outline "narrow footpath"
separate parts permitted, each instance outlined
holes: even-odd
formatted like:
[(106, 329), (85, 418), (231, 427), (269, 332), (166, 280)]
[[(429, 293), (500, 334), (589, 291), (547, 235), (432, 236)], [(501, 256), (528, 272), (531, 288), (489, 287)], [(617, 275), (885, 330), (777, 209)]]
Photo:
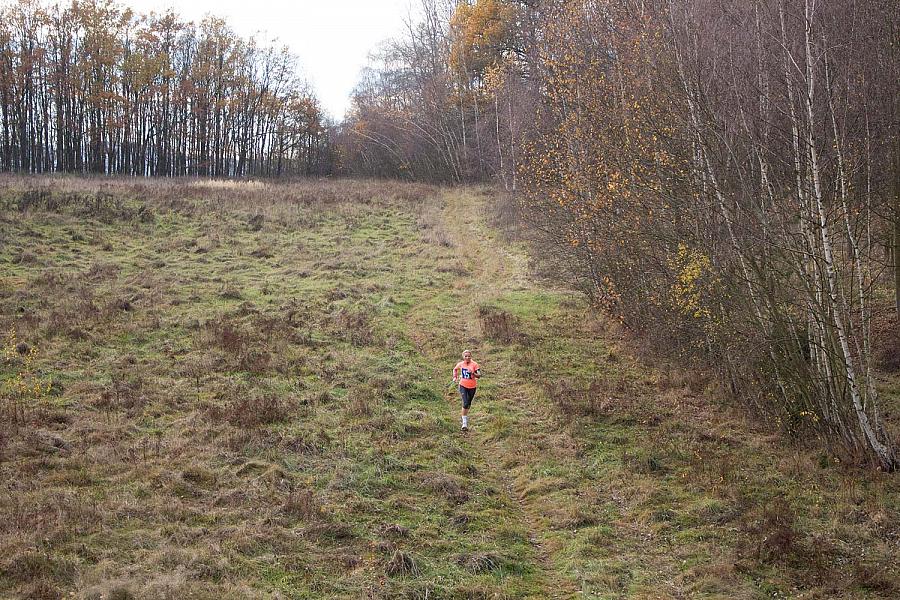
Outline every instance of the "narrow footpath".
[[(560, 549), (550, 532), (540, 492), (530, 484), (527, 466), (534, 442), (554, 437), (564, 447), (573, 448), (574, 441), (557, 439), (568, 434), (560, 432), (549, 410), (536, 408), (516, 375), (516, 368), (497, 353), (492, 353), (493, 345), (480, 329), (477, 307), (491, 303), (507, 293), (529, 289), (533, 284), (527, 274), (527, 256), (500, 246), (491, 236), (484, 223), (485, 208), (483, 198), (467, 193), (447, 193), (442, 222), (459, 258), (455, 268), (461, 274), (450, 294), (451, 309), (443, 322), (435, 324), (417, 322), (417, 316), (438, 312), (424, 305), (410, 315), (410, 338), (432, 342), (417, 344), (429, 363), (441, 365), (434, 372), (435, 381), (449, 383), (452, 364), (464, 347), (471, 347), (486, 373), (471, 412), (471, 430), (465, 434), (459, 431), (459, 398), (455, 388), (448, 387), (446, 397), (454, 434), (464, 436), (467, 459), (475, 463), (481, 478), (504, 494), (506, 502), (520, 513), (512, 519), (526, 525), (532, 549), (532, 563), (540, 590), (534, 597), (566, 599), (579, 596), (579, 585), (559, 568), (563, 560), (555, 555)], [(515, 439), (506, 434), (516, 432)]]

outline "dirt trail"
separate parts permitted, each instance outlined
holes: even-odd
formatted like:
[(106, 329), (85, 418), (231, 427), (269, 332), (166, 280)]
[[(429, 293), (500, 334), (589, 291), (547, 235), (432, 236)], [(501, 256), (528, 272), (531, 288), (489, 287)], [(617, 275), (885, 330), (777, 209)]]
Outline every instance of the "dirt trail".
[[(531, 559), (542, 588), (540, 597), (562, 599), (578, 597), (580, 587), (562, 573), (555, 555), (557, 551), (542, 511), (540, 494), (528, 494), (528, 482), (523, 467), (523, 454), (530, 451), (521, 444), (485, 433), (485, 425), (496, 417), (492, 413), (503, 412), (508, 420), (507, 429), (516, 431), (518, 440), (564, 435), (555, 430), (553, 419), (537, 411), (514, 376), (513, 366), (491, 358), (485, 370), (496, 387), (489, 408), (483, 398), (477, 398), (472, 413), (472, 431), (465, 435), (466, 445), (471, 447), (470, 457), (478, 466), (480, 477), (500, 490), (518, 511), (517, 520), (526, 525), (534, 554)], [(532, 284), (527, 273), (527, 257), (502, 247), (491, 239), (483, 221), (485, 211), (484, 198), (459, 192), (446, 194), (443, 224), (470, 276), (459, 279), (452, 293), (454, 300), (453, 314), (448, 314), (442, 331), (428, 331), (428, 326), (420, 323), (414, 327), (419, 334), (447, 335), (448, 325), (460, 348), (482, 338), (477, 319), (470, 316), (477, 307), (510, 291), (530, 288)], [(456, 423), (459, 400), (456, 394), (448, 391), (447, 399), (453, 408), (449, 409)], [(451, 364), (447, 364), (434, 374), (438, 381), (449, 380)], [(474, 351), (484, 354), (490, 343), (484, 342)], [(439, 362), (443, 357), (427, 356), (433, 362)], [(427, 354), (427, 343), (418, 345)]]

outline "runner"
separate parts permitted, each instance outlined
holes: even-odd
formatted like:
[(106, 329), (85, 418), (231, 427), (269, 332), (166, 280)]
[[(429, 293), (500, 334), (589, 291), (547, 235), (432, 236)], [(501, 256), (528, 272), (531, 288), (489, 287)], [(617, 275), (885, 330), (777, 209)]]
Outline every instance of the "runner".
[(480, 365), (472, 360), (472, 352), (466, 349), (463, 353), (463, 360), (457, 363), (453, 370), (453, 384), (459, 384), (459, 391), (462, 401), (462, 407), (461, 416), (462, 424), (461, 428), (463, 432), (468, 430), (468, 412), (476, 392), (477, 380), (481, 375)]

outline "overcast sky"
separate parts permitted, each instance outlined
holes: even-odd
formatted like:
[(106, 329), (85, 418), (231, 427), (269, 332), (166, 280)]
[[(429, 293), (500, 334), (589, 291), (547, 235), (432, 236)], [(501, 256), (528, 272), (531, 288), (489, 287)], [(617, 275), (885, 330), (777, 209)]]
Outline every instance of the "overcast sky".
[(411, 0), (190, 0), (181, 2), (170, 0), (119, 0), (141, 13), (162, 12), (171, 7), (185, 20), (198, 21), (208, 13), (225, 18), (231, 27), (244, 38), (257, 33), (261, 40), (277, 39), (279, 43), (288, 45), (299, 57), (305, 78), (312, 84), (325, 109), (336, 119), (341, 119), (349, 103), (349, 95), (358, 78), (360, 70), (367, 62), (368, 53), (376, 48), (382, 41), (399, 33), (409, 13)]

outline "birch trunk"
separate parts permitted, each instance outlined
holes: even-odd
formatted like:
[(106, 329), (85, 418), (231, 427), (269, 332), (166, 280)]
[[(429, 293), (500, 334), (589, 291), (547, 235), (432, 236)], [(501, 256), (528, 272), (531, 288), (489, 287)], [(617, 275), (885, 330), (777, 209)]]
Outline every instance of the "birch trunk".
[(822, 189), (820, 166), (814, 129), (815, 115), (813, 104), (815, 89), (814, 69), (812, 59), (813, 46), (812, 41), (812, 22), (814, 6), (811, 10), (811, 0), (805, 0), (805, 28), (804, 37), (806, 80), (806, 92), (804, 100), (807, 120), (807, 148), (810, 172), (813, 184), (812, 193), (819, 220), (818, 226), (821, 238), (832, 320), (840, 345), (850, 395), (859, 426), (869, 447), (885, 469), (892, 470), (897, 465), (893, 449), (882, 443), (871, 425), (869, 418), (863, 407), (856, 366), (851, 351), (843, 316), (845, 311), (840, 295), (835, 268), (833, 245)]

